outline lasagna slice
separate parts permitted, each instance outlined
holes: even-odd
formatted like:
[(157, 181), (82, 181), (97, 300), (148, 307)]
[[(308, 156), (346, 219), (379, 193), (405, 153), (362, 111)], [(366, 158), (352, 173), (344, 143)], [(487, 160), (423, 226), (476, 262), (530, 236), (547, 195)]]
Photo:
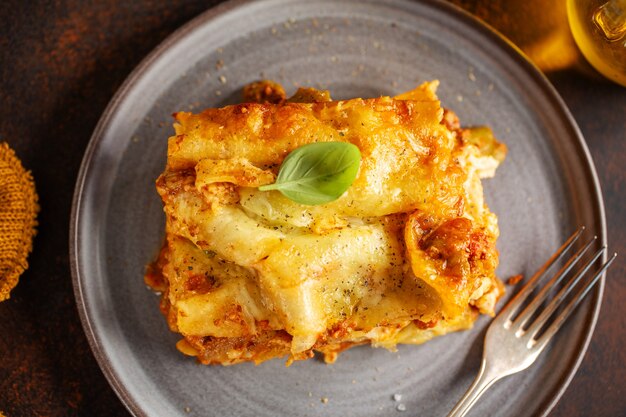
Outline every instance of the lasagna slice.
[[(271, 82), (248, 85), (244, 94), (251, 102), (196, 113), (176, 112), (175, 135), (169, 138), (167, 164), (156, 184), (166, 213), (166, 240), (158, 258), (148, 269), (146, 282), (162, 293), (161, 308), (172, 331), (182, 334), (178, 349), (205, 364), (232, 364), (287, 356), (289, 361), (307, 359), (319, 352), (331, 363), (343, 349), (364, 343), (393, 350), (398, 343), (416, 344), (445, 333), (470, 327), (479, 313), (492, 314), (503, 287), (494, 274), (499, 259), (495, 246), (498, 235), (497, 219), (484, 203), (480, 178), (492, 175), (506, 152), (486, 128), (462, 129), (455, 114), (442, 108), (435, 94), (437, 82), (428, 83), (397, 97), (332, 101), (327, 92), (304, 88), (287, 100), (281, 86)], [(362, 157), (356, 179), (339, 199), (315, 207), (296, 203), (277, 191), (260, 191), (258, 187), (274, 182), (284, 157), (302, 145), (322, 141), (349, 142), (359, 147)]]

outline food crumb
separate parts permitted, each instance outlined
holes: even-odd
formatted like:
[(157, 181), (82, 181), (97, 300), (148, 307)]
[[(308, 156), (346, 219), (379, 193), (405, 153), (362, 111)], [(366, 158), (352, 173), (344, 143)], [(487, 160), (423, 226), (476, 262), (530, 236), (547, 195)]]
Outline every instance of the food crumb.
[(352, 384), (356, 384), (356, 380), (353, 379), (352, 382)]
[(463, 97), (462, 95), (458, 95), (456, 98), (458, 102), (462, 102), (463, 101)]
[(219, 90), (217, 90), (216, 92), (215, 90), (215, 95), (217, 96), (221, 96), (222, 94), (223, 93)]
[(308, 396), (311, 397), (312, 397), (312, 392), (308, 392)]
[(189, 407), (185, 407), (184, 410), (186, 413), (190, 413), (191, 412), (191, 408)]
[(494, 89), (494, 85), (495, 84), (491, 83), (488, 85), (488, 90), (491, 91), (495, 90)]
[(221, 59), (217, 60), (217, 61), (215, 65), (215, 68), (218, 70), (222, 68), (224, 65), (224, 61)]
[(398, 393), (394, 393), (392, 397), (394, 401), (398, 402), (401, 401), (402, 397), (402, 395)]
[(278, 30), (274, 27), (271, 28), (271, 33), (272, 35), (276, 35), (278, 31), (276, 31)]
[(473, 82), (477, 81), (476, 80), (475, 73), (474, 75), (473, 70), (474, 69), (470, 68), (468, 74), (468, 79)]
[(322, 403), (324, 404), (328, 403), (329, 399), (326, 397), (322, 397), (321, 400)]
[(522, 274), (517, 274), (519, 275), (510, 276), (512, 277), (508, 278), (507, 283), (509, 285), (515, 285), (521, 281), (522, 281), (524, 277), (523, 276)]
[(396, 408), (396, 410), (402, 412), (406, 411), (406, 406), (403, 404), (399, 404)]
[(220, 75), (219, 77), (219, 81), (223, 84), (225, 84), (227, 81), (226, 77), (224, 75)]

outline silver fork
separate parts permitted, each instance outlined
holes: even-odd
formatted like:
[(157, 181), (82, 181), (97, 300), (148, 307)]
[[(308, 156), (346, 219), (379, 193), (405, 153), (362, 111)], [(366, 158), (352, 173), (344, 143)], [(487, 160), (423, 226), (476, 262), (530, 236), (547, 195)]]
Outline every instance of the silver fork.
[[(603, 245), (570, 279), (538, 315), (539, 308), (549, 295), (551, 289), (555, 288), (593, 245), (597, 237), (592, 239), (574, 254), (545, 285), (516, 317), (516, 314), (552, 265), (563, 257), (579, 238), (584, 230), (583, 226), (568, 239), (501, 311), (491, 323), (485, 337), (483, 357), (479, 373), (467, 392), (447, 417), (463, 417), (487, 389), (500, 379), (528, 368), (536, 359), (572, 312), (584, 298), (614, 260), (617, 254), (613, 254), (611, 258), (601, 266), (593, 276), (559, 313), (550, 325), (543, 330), (546, 324), (571, 291), (605, 252), (607, 248)], [(538, 317), (531, 322), (534, 316)]]

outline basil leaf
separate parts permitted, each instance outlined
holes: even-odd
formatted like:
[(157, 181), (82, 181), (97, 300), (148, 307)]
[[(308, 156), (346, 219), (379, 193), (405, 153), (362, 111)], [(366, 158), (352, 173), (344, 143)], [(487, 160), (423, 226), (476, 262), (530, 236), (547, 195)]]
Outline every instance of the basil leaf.
[(361, 159), (361, 155), (358, 147), (350, 143), (342, 142), (317, 142), (302, 146), (294, 150), (286, 157), (281, 166), (275, 183), (259, 187), (260, 191), (277, 190), (290, 199), (298, 203), (308, 205), (318, 205), (333, 201), (340, 197), (354, 181), (357, 175)]

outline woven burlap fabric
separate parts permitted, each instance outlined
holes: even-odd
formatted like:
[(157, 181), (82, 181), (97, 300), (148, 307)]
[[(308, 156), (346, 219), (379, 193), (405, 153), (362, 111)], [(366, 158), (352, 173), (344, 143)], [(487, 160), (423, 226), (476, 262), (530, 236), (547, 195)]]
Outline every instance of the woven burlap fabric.
[(5, 143), (0, 143), (0, 302), (10, 297), (10, 292), (17, 284), (19, 277), (28, 266), (27, 259), (28, 255), (32, 249), (32, 241), (35, 234), (36, 218), (38, 210), (38, 199), (31, 173), (25, 170), (12, 149)]

